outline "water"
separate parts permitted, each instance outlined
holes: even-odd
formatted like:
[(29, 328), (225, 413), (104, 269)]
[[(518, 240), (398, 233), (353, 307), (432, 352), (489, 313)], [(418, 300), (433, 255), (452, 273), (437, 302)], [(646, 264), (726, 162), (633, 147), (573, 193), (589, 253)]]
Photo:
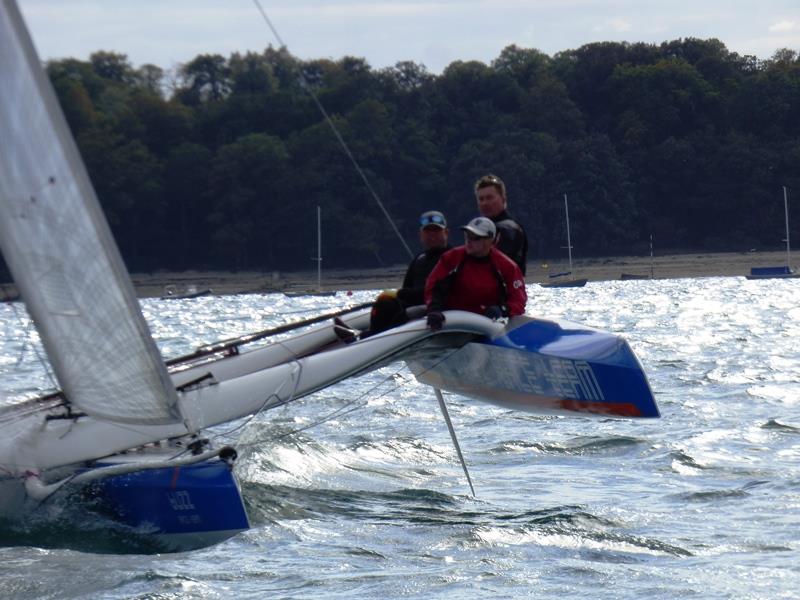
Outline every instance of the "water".
[[(564, 318), (624, 334), (642, 361), (664, 416), (657, 420), (547, 418), (506, 411), (456, 396), (446, 396), (478, 495), (471, 497), (432, 393), (398, 364), (329, 389), (272, 414), (262, 415), (231, 435), (243, 454), (237, 466), (253, 529), (215, 547), (184, 554), (145, 554), (144, 542), (125, 538), (101, 522), (0, 533), (0, 594), (8, 598), (460, 598), (477, 593), (482, 598), (799, 598), (800, 578), (800, 280), (745, 281), (742, 277), (593, 283), (581, 289), (529, 287), (529, 313)], [(200, 344), (282, 323), (288, 310), (298, 319), (337, 309), (346, 301), (364, 302), (374, 294), (360, 291), (351, 298), (256, 296), (142, 302), (163, 353), (174, 357)], [(5, 304), (0, 307), (0, 378), (6, 398), (32, 393), (47, 382), (28, 339), (33, 335)], [(326, 417), (325, 422), (289, 436), (285, 433), (310, 426)]]

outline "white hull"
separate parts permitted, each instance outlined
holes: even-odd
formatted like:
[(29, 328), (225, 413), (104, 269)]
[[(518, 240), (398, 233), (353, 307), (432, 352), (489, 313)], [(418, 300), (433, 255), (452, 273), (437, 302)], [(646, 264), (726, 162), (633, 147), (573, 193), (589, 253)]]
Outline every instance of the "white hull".
[[(349, 346), (339, 344), (329, 323), (281, 342), (240, 354), (207, 357), (178, 369), (171, 375), (177, 388), (197, 380), (197, 384), (183, 389), (179, 394), (182, 411), (192, 419), (197, 429), (218, 425), (312, 393), (358, 373), (374, 367), (407, 348), (433, 335), (421, 320), (390, 332), (374, 336)], [(13, 467), (16, 474), (42, 471), (107, 456), (156, 441), (185, 436), (188, 432), (184, 425), (133, 426), (97, 420), (88, 416), (75, 419), (48, 419), (58, 408), (30, 412), (35, 400), (11, 408), (18, 422), (13, 436), (0, 440), (0, 462)], [(446, 331), (463, 331), (483, 336), (503, 329), (501, 325), (468, 313), (452, 313)], [(367, 310), (347, 320), (353, 325), (362, 326), (369, 318)], [(303, 355), (321, 349), (317, 354)], [(2, 416), (8, 419), (8, 410)]]

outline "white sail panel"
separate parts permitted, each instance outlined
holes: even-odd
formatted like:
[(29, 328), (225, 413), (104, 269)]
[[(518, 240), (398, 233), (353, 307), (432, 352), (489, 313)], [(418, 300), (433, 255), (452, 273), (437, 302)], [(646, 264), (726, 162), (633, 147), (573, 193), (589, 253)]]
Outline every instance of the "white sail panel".
[(133, 424), (163, 424), (181, 421), (177, 396), (138, 305), (134, 290), (54, 93), (42, 69), (18, 9), (13, 0), (0, 0), (0, 82), (2, 97), (0, 104), (0, 247), (33, 318), (62, 389), (74, 407), (98, 418)]

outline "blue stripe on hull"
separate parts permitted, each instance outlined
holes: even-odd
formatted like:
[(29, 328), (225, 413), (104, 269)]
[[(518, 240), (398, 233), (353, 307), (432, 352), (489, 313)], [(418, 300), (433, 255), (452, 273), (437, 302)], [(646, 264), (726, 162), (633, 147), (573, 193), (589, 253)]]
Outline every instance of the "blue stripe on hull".
[(187, 466), (145, 470), (103, 479), (91, 485), (92, 494), (97, 494), (104, 507), (123, 523), (157, 536), (168, 546), (184, 550), (212, 545), (250, 527), (237, 483), (228, 465), (221, 461), (215, 460)]

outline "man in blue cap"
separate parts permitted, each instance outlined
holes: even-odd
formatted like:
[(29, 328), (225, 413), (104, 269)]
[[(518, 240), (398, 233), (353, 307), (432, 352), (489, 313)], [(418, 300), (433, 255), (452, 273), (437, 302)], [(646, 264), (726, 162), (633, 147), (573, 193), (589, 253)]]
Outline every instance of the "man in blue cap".
[(338, 337), (349, 342), (359, 337), (363, 338), (403, 324), (407, 322), (406, 307), (425, 304), (424, 293), (427, 278), (444, 252), (450, 249), (448, 242), (449, 231), (444, 215), (438, 211), (427, 211), (420, 216), (419, 238), (423, 251), (412, 260), (407, 270), (401, 287), (397, 290), (384, 291), (378, 296), (372, 308), (369, 329), (359, 332), (351, 329), (338, 317), (334, 319), (334, 329)]

